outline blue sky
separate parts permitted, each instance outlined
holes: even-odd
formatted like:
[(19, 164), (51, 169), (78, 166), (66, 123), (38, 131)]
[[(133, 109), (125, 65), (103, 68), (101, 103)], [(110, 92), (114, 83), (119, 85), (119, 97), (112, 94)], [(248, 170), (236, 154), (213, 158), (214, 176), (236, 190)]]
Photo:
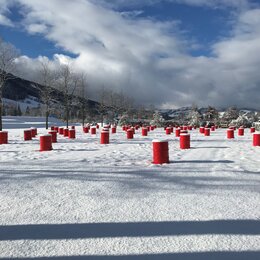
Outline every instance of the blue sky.
[(200, 106), (214, 105), (219, 106), (226, 106), (230, 105), (259, 107), (258, 99), (260, 79), (257, 67), (260, 63), (260, 59), (255, 54), (260, 52), (260, 1), (246, 0), (118, 0), (112, 1), (104, 0), (0, 0), (0, 34), (2, 38), (16, 46), (22, 52), (19, 61), (23, 66), (23, 75), (28, 78), (32, 77), (30, 70), (36, 76), (38, 63), (45, 56), (54, 63), (71, 62), (76, 70), (87, 72), (91, 92), (94, 96), (97, 89), (102, 86), (131, 95), (138, 103), (147, 105), (152, 104), (158, 107), (176, 107), (196, 104)]

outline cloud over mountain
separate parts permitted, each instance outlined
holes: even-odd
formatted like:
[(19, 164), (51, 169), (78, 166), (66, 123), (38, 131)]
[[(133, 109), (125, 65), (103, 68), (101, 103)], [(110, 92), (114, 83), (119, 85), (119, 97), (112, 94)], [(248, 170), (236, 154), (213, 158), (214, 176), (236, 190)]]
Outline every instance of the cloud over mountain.
[[(103, 86), (127, 93), (135, 98), (138, 103), (151, 104), (163, 107), (170, 106), (174, 107), (188, 105), (195, 103), (199, 105), (215, 105), (222, 106), (231, 105), (259, 107), (258, 98), (260, 94), (260, 75), (258, 69), (260, 65), (260, 37), (260, 7), (244, 0), (238, 1), (217, 1), (167, 0), (173, 2), (215, 8), (226, 2), (225, 7), (237, 9), (232, 15), (232, 20), (227, 22), (232, 23), (231, 30), (225, 38), (221, 37), (216, 41), (211, 43), (209, 55), (203, 55), (195, 56), (190, 53), (193, 44), (189, 35), (183, 33), (179, 25), (181, 21), (177, 20), (165, 21), (142, 15), (138, 15), (142, 10), (143, 6), (137, 3), (148, 4), (153, 4), (157, 1), (130, 1), (131, 7), (136, 7), (137, 15), (127, 15), (121, 10), (114, 8), (116, 4), (121, 7), (126, 5), (127, 1), (113, 1), (114, 6), (108, 5), (109, 1), (83, 0), (72, 1), (68, 0), (14, 0), (13, 4), (18, 3), (23, 18), (18, 22), (28, 34), (38, 35), (47, 39), (62, 49), (75, 55), (75, 58), (67, 57), (61, 53), (57, 53), (53, 59), (70, 59), (74, 67), (86, 71), (93, 89)], [(30, 67), (33, 68), (38, 59), (32, 59), (28, 57), (21, 57), (20, 61), (28, 71)], [(7, 15), (11, 9), (10, 5), (5, 5), (5, 11), (2, 7), (0, 13), (12, 24), (11, 17)]]

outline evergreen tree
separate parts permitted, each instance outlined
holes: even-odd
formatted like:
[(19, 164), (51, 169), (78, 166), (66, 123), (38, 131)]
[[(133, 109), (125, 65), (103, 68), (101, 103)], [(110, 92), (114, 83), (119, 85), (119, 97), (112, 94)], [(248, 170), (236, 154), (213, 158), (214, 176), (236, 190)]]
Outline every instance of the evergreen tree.
[(200, 124), (202, 120), (202, 116), (199, 112), (197, 106), (195, 106), (193, 105), (192, 109), (189, 115), (190, 120), (189, 123), (189, 124), (193, 126), (198, 126), (196, 127), (200, 126)]
[(223, 115), (224, 122), (225, 120), (228, 124), (229, 123), (233, 120), (236, 120), (239, 116), (239, 112), (237, 108), (233, 106), (233, 107), (228, 108)]
[(165, 121), (164, 119), (158, 111), (157, 111), (153, 114), (153, 118), (150, 122), (151, 125), (155, 125), (159, 127), (165, 126), (164, 125)]

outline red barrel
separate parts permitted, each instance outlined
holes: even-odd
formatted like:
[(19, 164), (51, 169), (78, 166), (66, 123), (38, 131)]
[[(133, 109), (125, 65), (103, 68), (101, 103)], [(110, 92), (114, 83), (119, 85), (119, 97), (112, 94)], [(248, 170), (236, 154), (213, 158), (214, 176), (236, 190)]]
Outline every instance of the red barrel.
[(188, 126), (188, 130), (191, 131), (192, 130), (192, 126)]
[(255, 131), (255, 127), (251, 127), (250, 129), (250, 133), (254, 133)]
[(64, 130), (63, 127), (59, 127), (58, 129), (58, 133), (61, 135), (63, 135)]
[(180, 149), (190, 149), (190, 135), (186, 133), (182, 134), (180, 134)]
[(183, 130), (188, 130), (188, 127), (187, 126), (183, 126)]
[(204, 136), (210, 136), (210, 128), (204, 128)]
[(47, 134), (45, 135), (41, 135), (40, 138), (40, 151), (48, 151), (52, 150), (52, 136), (51, 134)]
[(240, 128), (242, 127), (238, 128), (238, 136), (244, 136), (244, 128)]
[(55, 130), (55, 126), (51, 126), (50, 128), (52, 131)]
[(150, 130), (153, 131), (154, 130), (154, 126), (150, 126)]
[(55, 126), (54, 128), (54, 132), (55, 130), (58, 134), (59, 128), (60, 127)]
[(123, 127), (122, 125), (122, 130), (125, 131), (127, 130), (125, 129), (127, 129), (125, 125)]
[(260, 133), (253, 133), (253, 146), (260, 146)]
[(8, 132), (6, 131), (0, 131), (0, 144), (7, 144), (8, 142)]
[(142, 136), (147, 136), (148, 134), (147, 128), (145, 127), (143, 127), (142, 130)]
[(76, 133), (75, 129), (69, 129), (68, 133), (68, 137), (71, 139), (75, 139), (76, 137)]
[(87, 126), (83, 126), (83, 132), (85, 133), (89, 133), (89, 128)]
[(166, 135), (170, 135), (172, 133), (171, 128), (172, 127), (167, 127), (165, 131), (166, 131)]
[(96, 134), (96, 127), (91, 127), (90, 130), (92, 135)]
[(204, 127), (200, 127), (199, 130), (200, 133), (204, 134), (204, 130), (205, 128)]
[(63, 131), (63, 135), (64, 137), (68, 137), (69, 135), (69, 128), (64, 128)]
[(75, 126), (73, 126), (75, 125), (71, 126), (71, 129), (75, 130)]
[(32, 133), (31, 129), (27, 129), (29, 130), (24, 130), (24, 139), (25, 141), (30, 140), (32, 140)]
[(116, 127), (114, 125), (111, 129), (111, 133), (114, 134), (116, 133)]
[(185, 130), (183, 128), (185, 127), (181, 126), (180, 125), (180, 130)]
[(103, 144), (109, 144), (109, 131), (101, 131), (101, 136), (100, 143)]
[(215, 126), (211, 126), (211, 131), (215, 131), (216, 127), (215, 129)]
[(31, 128), (32, 136), (32, 137), (36, 137), (37, 133), (37, 128)]
[(158, 164), (169, 163), (169, 156), (168, 141), (160, 140), (153, 140), (153, 162), (154, 164)]
[(234, 129), (227, 129), (227, 138), (229, 139), (233, 139), (234, 137)]
[(127, 139), (133, 139), (133, 137), (134, 133), (132, 129), (128, 129), (127, 132)]
[(52, 143), (56, 143), (57, 141), (57, 132), (54, 130), (50, 130), (52, 131), (48, 131), (48, 134), (52, 135)]
[(181, 128), (180, 130), (180, 128), (176, 128), (175, 131), (175, 135), (176, 137), (180, 137)]
[(96, 127), (96, 129), (99, 129), (99, 124), (97, 124)]

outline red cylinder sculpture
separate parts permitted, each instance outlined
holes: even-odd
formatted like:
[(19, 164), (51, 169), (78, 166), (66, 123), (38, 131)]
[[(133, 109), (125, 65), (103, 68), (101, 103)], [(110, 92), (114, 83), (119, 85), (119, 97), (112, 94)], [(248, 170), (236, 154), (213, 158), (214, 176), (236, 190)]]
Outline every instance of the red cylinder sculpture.
[(32, 137), (36, 137), (37, 133), (37, 128), (33, 128), (32, 126), (31, 130), (32, 134)]
[(169, 163), (169, 156), (168, 141), (160, 140), (153, 140), (153, 162), (154, 164), (158, 164)]
[(145, 127), (143, 127), (142, 130), (142, 136), (147, 136), (148, 134), (147, 128)]
[(176, 128), (175, 131), (175, 135), (176, 137), (180, 137), (180, 133), (181, 129), (180, 128)]
[(50, 128), (52, 131), (55, 130), (55, 126), (51, 126)]
[(63, 131), (63, 135), (64, 137), (68, 137), (69, 135), (69, 128), (64, 128)]
[(167, 127), (166, 130), (165, 130), (167, 135), (170, 135), (172, 133), (171, 128), (172, 127)]
[(56, 143), (57, 141), (57, 132), (54, 130), (52, 130), (47, 133), (50, 134), (52, 137), (52, 143)]
[(244, 136), (244, 128), (240, 128), (242, 127), (238, 128), (238, 136)]
[(188, 130), (188, 127), (187, 126), (183, 126), (183, 130)]
[(134, 133), (132, 129), (128, 129), (127, 132), (127, 139), (133, 139), (133, 137)]
[(54, 128), (54, 132), (55, 130), (58, 134), (59, 128), (60, 127), (55, 126)]
[(253, 146), (260, 146), (260, 133), (253, 133)]
[(87, 126), (83, 126), (83, 132), (85, 133), (89, 133), (89, 128)]
[(116, 127), (114, 125), (111, 129), (111, 133), (114, 134), (116, 133)]
[(40, 138), (40, 151), (48, 151), (52, 150), (52, 136), (51, 134), (47, 134), (45, 135), (41, 135)]
[(190, 135), (188, 134), (180, 134), (180, 149), (190, 149)]
[(32, 140), (32, 133), (31, 129), (27, 129), (29, 130), (24, 130), (24, 139), (25, 141), (30, 140)]
[(199, 132), (203, 134), (204, 134), (204, 130), (205, 128), (204, 127), (200, 127)]
[(204, 128), (204, 136), (210, 136), (210, 128)]
[(59, 127), (58, 129), (58, 133), (61, 135), (63, 135), (64, 130), (63, 127)]
[(234, 130), (232, 129), (227, 129), (227, 138), (229, 139), (233, 139), (234, 137)]
[(191, 131), (192, 130), (192, 126), (188, 126), (188, 130)]
[(250, 133), (254, 133), (255, 131), (255, 127), (251, 127), (250, 129)]
[(216, 127), (215, 129), (215, 126), (211, 126), (211, 131), (215, 131)]
[(90, 130), (92, 135), (96, 134), (96, 127), (91, 127)]
[(75, 129), (69, 129), (68, 133), (68, 137), (71, 139), (75, 139), (76, 137), (76, 133)]
[(0, 144), (7, 144), (8, 142), (8, 132), (6, 131), (0, 131)]
[(101, 131), (101, 136), (100, 143), (103, 144), (109, 144), (109, 131)]
[(75, 130), (75, 126), (73, 126), (75, 125), (71, 126), (71, 129)]

